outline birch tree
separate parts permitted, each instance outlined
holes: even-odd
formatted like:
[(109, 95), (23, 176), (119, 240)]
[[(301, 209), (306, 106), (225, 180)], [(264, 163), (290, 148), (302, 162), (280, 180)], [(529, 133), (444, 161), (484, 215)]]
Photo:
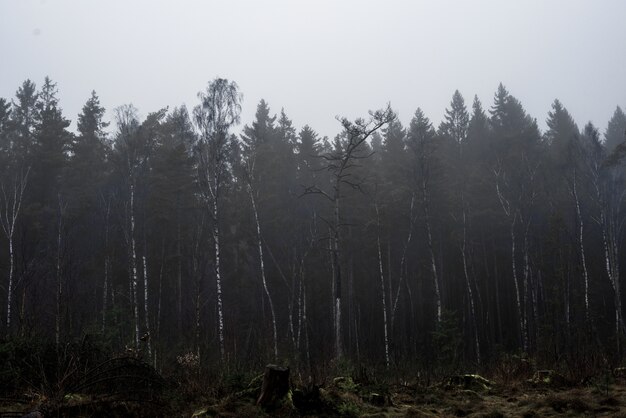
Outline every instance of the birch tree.
[(6, 329), (7, 335), (10, 333), (12, 316), (12, 303), (15, 275), (15, 234), (18, 220), (24, 198), (24, 193), (28, 184), (28, 179), (30, 168), (23, 170), (16, 170), (16, 172), (11, 174), (5, 174), (5, 178), (0, 185), (0, 224), (5, 235), (8, 241), (9, 267), (7, 286), (6, 317)]
[(218, 78), (209, 83), (205, 91), (197, 93), (201, 103), (194, 108), (194, 121), (198, 130), (199, 140), (196, 151), (198, 160), (198, 181), (208, 212), (213, 223), (211, 232), (213, 243), (214, 261), (213, 265), (216, 288), (218, 323), (218, 336), (221, 359), (225, 360), (224, 315), (222, 293), (222, 284), (220, 234), (220, 201), (229, 168), (228, 158), (232, 147), (232, 141), (229, 135), (229, 129), (239, 123), (240, 117), (242, 96), (239, 92), (237, 84), (222, 78)]

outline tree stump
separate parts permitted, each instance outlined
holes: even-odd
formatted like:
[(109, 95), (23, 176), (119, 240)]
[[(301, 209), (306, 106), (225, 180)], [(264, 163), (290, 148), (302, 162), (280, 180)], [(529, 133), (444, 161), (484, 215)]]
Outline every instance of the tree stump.
[(276, 406), (278, 402), (286, 396), (289, 390), (289, 368), (271, 364), (268, 364), (265, 369), (260, 395), (257, 401), (257, 405), (266, 408)]

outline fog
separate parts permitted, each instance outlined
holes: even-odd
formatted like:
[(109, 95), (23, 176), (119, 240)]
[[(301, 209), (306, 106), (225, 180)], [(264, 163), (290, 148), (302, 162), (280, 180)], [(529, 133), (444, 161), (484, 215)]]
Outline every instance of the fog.
[(131, 101), (144, 115), (159, 108), (186, 103), (190, 108), (197, 103), (196, 95), (208, 81), (218, 76), (236, 81), (244, 95), (242, 121), (251, 121), (258, 101), (263, 97), (276, 112), (283, 106), (298, 127), (307, 123), (324, 135), (334, 136), (341, 128), (334, 118), (337, 114), (353, 117), (390, 102), (405, 125), (419, 105), (437, 125), (454, 90), (458, 88), (468, 101), (476, 94), (488, 105), (500, 81), (519, 99), (544, 128), (546, 115), (554, 98), (562, 100), (580, 126), (589, 120), (604, 128), (616, 105), (626, 103), (626, 30), (623, 23), (626, 3), (618, 0), (590, 1), (365, 1), (141, 1), (1, 0), (0, 5), (0, 97), (13, 97), (17, 87), (26, 77), (41, 85), (46, 74), (59, 84), (60, 103), (68, 117), (74, 119), (93, 88), (97, 91), (107, 110)]

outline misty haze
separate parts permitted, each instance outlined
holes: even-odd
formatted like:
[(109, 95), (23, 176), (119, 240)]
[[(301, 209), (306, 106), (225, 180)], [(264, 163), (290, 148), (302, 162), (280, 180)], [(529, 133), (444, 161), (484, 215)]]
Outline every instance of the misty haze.
[(626, 416), (625, 237), (626, 207), (626, 3), (619, 1), (342, 1), (138, 1), (0, 0), (0, 417), (251, 417)]

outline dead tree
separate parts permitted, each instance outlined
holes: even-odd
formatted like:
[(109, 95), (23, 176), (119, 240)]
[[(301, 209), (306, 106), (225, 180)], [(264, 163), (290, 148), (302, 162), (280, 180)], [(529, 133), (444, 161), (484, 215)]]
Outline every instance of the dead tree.
[(334, 275), (333, 279), (334, 291), (333, 318), (335, 338), (335, 354), (337, 359), (342, 358), (342, 332), (341, 328), (342, 296), (341, 241), (342, 230), (346, 225), (342, 220), (340, 211), (344, 187), (359, 191), (363, 188), (361, 180), (355, 177), (353, 172), (355, 168), (359, 166), (358, 161), (370, 155), (362, 156), (357, 153), (363, 144), (372, 134), (396, 117), (388, 104), (387, 109), (370, 112), (370, 117), (367, 121), (360, 118), (353, 122), (345, 118), (338, 119), (344, 128), (345, 139), (337, 141), (335, 149), (322, 157), (325, 161), (324, 168), (331, 174), (331, 190), (327, 191), (318, 185), (307, 186), (303, 194), (318, 194), (324, 197), (331, 203), (333, 216), (331, 220), (326, 220), (330, 231), (330, 240), (331, 264)]

